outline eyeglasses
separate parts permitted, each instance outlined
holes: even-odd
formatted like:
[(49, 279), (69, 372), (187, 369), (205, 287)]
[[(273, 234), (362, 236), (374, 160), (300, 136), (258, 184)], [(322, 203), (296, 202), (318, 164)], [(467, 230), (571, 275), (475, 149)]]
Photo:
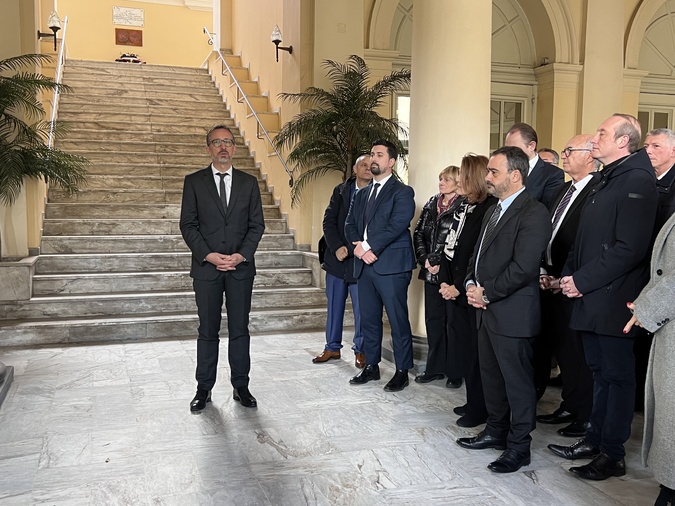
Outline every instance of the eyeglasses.
[(235, 141), (232, 139), (227, 138), (225, 139), (214, 139), (209, 142), (209, 146), (210, 145), (214, 147), (220, 147), (222, 144), (226, 147), (231, 147), (235, 145)]
[(589, 152), (593, 150), (586, 148), (571, 148), (567, 147), (561, 151), (561, 154), (565, 156), (565, 157), (569, 157), (572, 152), (579, 151), (585, 151)]

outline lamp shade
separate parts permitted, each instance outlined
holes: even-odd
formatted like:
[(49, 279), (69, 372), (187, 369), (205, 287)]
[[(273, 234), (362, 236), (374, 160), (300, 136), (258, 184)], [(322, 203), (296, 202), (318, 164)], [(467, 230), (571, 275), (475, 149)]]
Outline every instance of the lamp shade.
[(271, 41), (276, 44), (281, 43), (282, 39), (282, 34), (278, 26), (279, 25), (275, 25), (271, 35)]
[(49, 17), (48, 22), (48, 27), (53, 30), (57, 31), (62, 28), (61, 21), (58, 15), (55, 11), (52, 11)]

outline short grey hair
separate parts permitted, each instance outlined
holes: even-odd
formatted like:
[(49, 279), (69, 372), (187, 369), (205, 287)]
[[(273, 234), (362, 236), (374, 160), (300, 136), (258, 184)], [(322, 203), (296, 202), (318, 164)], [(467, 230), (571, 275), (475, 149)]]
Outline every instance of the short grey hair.
[(667, 139), (671, 147), (675, 147), (675, 133), (672, 129), (666, 128), (656, 128), (647, 133), (647, 137), (653, 136), (664, 135)]

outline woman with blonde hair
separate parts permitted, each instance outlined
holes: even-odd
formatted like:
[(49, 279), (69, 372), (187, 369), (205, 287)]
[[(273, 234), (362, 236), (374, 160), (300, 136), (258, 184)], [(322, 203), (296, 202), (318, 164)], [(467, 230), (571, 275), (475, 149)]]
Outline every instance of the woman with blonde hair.
[(468, 304), (464, 282), (467, 272), (469, 261), (478, 240), (485, 211), (496, 202), (495, 198), (488, 195), (486, 181), (488, 158), (484, 156), (470, 153), (463, 157), (456, 191), (462, 198), (462, 203), (455, 208), (453, 224), (447, 236), (441, 264), (440, 291), (442, 297), (453, 304), (452, 334), (456, 337), (457, 348), (453, 352), (463, 365), (462, 375), (465, 380), (467, 396), (466, 405), (455, 408), (455, 414), (463, 415), (455, 422), (462, 427), (475, 427), (487, 421), (487, 415), (478, 359), (478, 331), (476, 327), (476, 309)]
[(424, 280), (425, 320), (428, 344), (428, 352), (425, 371), (415, 378), (416, 383), (426, 383), (447, 377), (446, 387), (457, 388), (461, 386), (461, 367), (456, 357), (451, 351), (451, 338), (449, 331), (453, 307), (444, 300), (439, 291), (439, 281), (443, 252), (447, 235), (451, 227), (455, 209), (462, 201), (456, 193), (459, 168), (455, 166), (448, 166), (439, 173), (439, 193), (430, 198), (424, 206), (413, 235), (416, 256), (420, 267), (419, 279)]

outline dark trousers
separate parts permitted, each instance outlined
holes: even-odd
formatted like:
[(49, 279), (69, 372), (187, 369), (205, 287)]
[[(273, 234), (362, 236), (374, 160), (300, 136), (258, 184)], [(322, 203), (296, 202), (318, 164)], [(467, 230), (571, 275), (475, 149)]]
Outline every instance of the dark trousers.
[(459, 346), (459, 357), (463, 365), (462, 372), (465, 381), (466, 393), (466, 417), (471, 420), (483, 420), (487, 418), (487, 412), (481, 377), (478, 347), (478, 329), (476, 325), (476, 309), (467, 303), (465, 295), (461, 295), (454, 303), (455, 307), (452, 325), (453, 333), (457, 338)]
[(534, 377), (537, 399), (541, 398), (545, 392), (550, 378), (552, 357), (554, 352), (555, 342), (555, 335), (556, 329), (551, 319), (558, 316), (551, 313), (552, 299), (554, 296), (551, 291), (545, 291), (540, 291), (542, 312), (542, 328), (540, 334), (535, 337), (533, 347), (533, 359)]
[(633, 351), (634, 339), (603, 335), (587, 332), (582, 332), (586, 360), (593, 374), (593, 404), (590, 420), (590, 426), (585, 437), (588, 442), (598, 447), (605, 453), (614, 459), (619, 460), (625, 456), (624, 444), (630, 437), (634, 409), (635, 391), (635, 361)]
[(212, 390), (216, 381), (219, 350), (219, 336), (221, 328), (223, 297), (225, 297), (228, 333), (228, 356), (232, 387), (237, 388), (248, 386), (250, 367), (250, 337), (248, 328), (251, 305), (251, 298), (254, 278), (236, 279), (228, 272), (219, 272), (216, 279), (207, 281), (195, 279), (193, 283), (198, 311), (199, 321), (197, 348), (197, 359), (196, 378), (199, 389)]
[(522, 452), (530, 451), (531, 431), (535, 428), (536, 402), (532, 362), (532, 339), (508, 337), (490, 332), (483, 323), (478, 332), (478, 343), (480, 367), (488, 416), (486, 430), (489, 435), (507, 440), (507, 448)]
[(425, 319), (428, 347), (428, 352), (425, 372), (430, 375), (442, 373), (451, 379), (458, 379), (462, 377), (460, 357), (458, 355), (460, 351), (455, 334), (452, 328), (454, 305), (453, 301), (446, 301), (439, 292), (439, 285), (424, 282), (425, 310)]
[(580, 422), (587, 422), (590, 417), (593, 399), (593, 379), (591, 371), (586, 362), (581, 333), (570, 328), (569, 326), (574, 300), (567, 297), (561, 293), (555, 294), (550, 293), (547, 297), (542, 297), (543, 316), (541, 321), (546, 322), (546, 331), (553, 344), (553, 350), (558, 362), (562, 376), (562, 402), (560, 408), (576, 415), (576, 420)]
[(373, 267), (365, 264), (357, 284), (358, 288), (361, 313), (361, 325), (364, 336), (364, 350), (367, 365), (378, 365), (381, 360), (381, 354), (383, 331), (383, 306), (386, 310), (392, 332), (392, 345), (397, 370), (407, 370), (413, 368), (412, 343), (412, 337), (408, 314), (407, 297), (407, 292), (411, 277), (411, 271), (388, 275), (381, 275), (375, 272)]

